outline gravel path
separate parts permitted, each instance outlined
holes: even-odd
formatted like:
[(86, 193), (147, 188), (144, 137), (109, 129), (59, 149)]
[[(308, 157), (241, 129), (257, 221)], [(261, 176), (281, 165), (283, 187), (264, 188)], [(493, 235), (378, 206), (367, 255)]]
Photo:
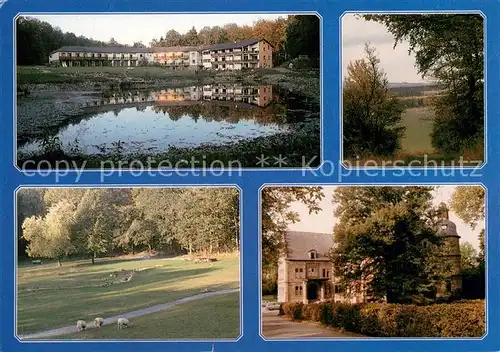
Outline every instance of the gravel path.
[[(172, 302), (156, 305), (146, 308), (125, 313), (110, 317), (104, 319), (104, 325), (115, 324), (118, 318), (125, 318), (129, 319), (165, 310), (177, 305), (189, 302), (214, 296), (238, 292), (240, 289), (232, 289), (230, 290), (225, 290), (203, 293), (183, 298)], [(51, 330), (47, 330), (35, 333), (17, 336), (21, 339), (43, 339), (61, 335), (73, 333), (77, 332), (76, 321), (74, 325)], [(87, 321), (87, 329), (94, 328), (93, 321)]]
[(295, 322), (280, 316), (278, 316), (278, 310), (270, 311), (263, 308), (262, 311), (262, 334), (265, 338), (272, 339), (292, 339), (315, 338), (363, 338), (363, 336), (347, 332), (342, 332), (332, 329), (327, 328), (315, 323), (301, 322)]

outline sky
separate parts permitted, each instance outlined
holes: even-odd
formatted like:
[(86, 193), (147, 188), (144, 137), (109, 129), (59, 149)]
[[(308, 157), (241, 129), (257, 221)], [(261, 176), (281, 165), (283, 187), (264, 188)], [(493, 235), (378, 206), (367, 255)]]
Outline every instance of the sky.
[[(334, 186), (322, 187), (325, 195), (320, 204), (321, 211), (317, 214), (309, 214), (307, 207), (300, 202), (292, 203), (290, 209), (299, 213), (300, 221), (294, 224), (289, 225), (289, 230), (294, 231), (300, 231), (326, 233), (333, 233), (333, 228), (337, 220), (333, 214), (334, 206), (332, 203), (332, 194), (336, 187)], [(460, 243), (467, 242), (471, 243), (476, 250), (479, 251), (479, 241), (478, 237), (479, 233), (485, 226), (484, 221), (477, 226), (475, 230), (473, 230), (461, 220), (451, 210), (449, 214), (451, 220), (457, 225), (457, 232), (460, 237)], [(456, 186), (440, 186), (433, 192), (435, 206), (444, 201), (448, 205)]]
[(101, 15), (91, 14), (87, 15), (42, 15), (30, 16), (50, 23), (53, 27), (58, 27), (64, 32), (74, 32), (77, 36), (82, 35), (96, 40), (107, 41), (111, 38), (122, 44), (131, 44), (141, 40), (146, 46), (154, 38), (158, 39), (169, 30), (174, 29), (183, 35), (194, 26), (198, 31), (205, 26), (223, 25), (229, 23), (235, 23), (239, 25), (251, 25), (259, 19), (274, 19), (288, 16), (281, 14), (163, 14)]
[(404, 41), (400, 43), (394, 49), (394, 38), (392, 34), (387, 31), (385, 26), (379, 23), (366, 21), (356, 17), (356, 14), (348, 14), (342, 17), (342, 61), (343, 75), (345, 76), (349, 62), (357, 59), (361, 59), (365, 57), (364, 49), (365, 43), (369, 43), (376, 48), (380, 61), (380, 67), (386, 72), (389, 83), (399, 83), (403, 82), (414, 83), (421, 83), (426, 81), (417, 72), (415, 65), (415, 55), (408, 53), (409, 47), (408, 42)]

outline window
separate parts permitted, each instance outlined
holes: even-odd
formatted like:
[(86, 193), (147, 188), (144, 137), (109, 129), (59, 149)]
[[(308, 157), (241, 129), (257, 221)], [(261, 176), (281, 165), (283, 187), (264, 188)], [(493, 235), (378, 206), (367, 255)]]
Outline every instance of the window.
[(295, 296), (302, 296), (303, 290), (302, 286), (295, 286)]
[(192, 64), (195, 64), (196, 62), (196, 60), (192, 60)]
[(317, 252), (314, 250), (310, 250), (309, 253), (309, 258), (312, 259), (317, 259)]
[(330, 276), (330, 272), (328, 269), (326, 272), (326, 277), (329, 278)]
[(322, 277), (326, 277), (326, 269), (323, 269), (322, 272)]

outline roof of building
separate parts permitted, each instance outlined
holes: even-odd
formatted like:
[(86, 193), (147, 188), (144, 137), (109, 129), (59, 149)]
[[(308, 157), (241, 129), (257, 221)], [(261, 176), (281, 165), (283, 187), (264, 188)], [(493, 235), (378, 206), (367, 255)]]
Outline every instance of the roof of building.
[(237, 48), (255, 44), (261, 41), (265, 41), (272, 46), (267, 40), (262, 38), (258, 39), (251, 39), (242, 41), (225, 43), (203, 46), (184, 46), (162, 47), (145, 48), (123, 47), (98, 47), (76, 46), (64, 46), (52, 52), (88, 52), (111, 53), (140, 53), (163, 52), (182, 52), (204, 50), (217, 50)]
[(145, 48), (123, 47), (99, 47), (77, 46), (64, 46), (54, 51), (51, 53), (58, 52), (86, 52), (109, 53), (147, 53), (152, 52), (152, 48)]
[(230, 49), (244, 47), (246, 46), (255, 44), (261, 41), (265, 41), (270, 45), (272, 46), (268, 41), (262, 38), (258, 39), (251, 39), (242, 41), (225, 43), (211, 45), (205, 46), (204, 45), (203, 50), (217, 50)]
[(288, 253), (286, 259), (293, 260), (310, 260), (309, 253), (311, 250), (315, 250), (318, 254), (317, 259), (327, 259), (327, 255), (333, 244), (333, 234), (329, 233), (304, 232), (294, 231), (286, 231), (285, 237)]
[(457, 228), (455, 223), (449, 220), (445, 219), (446, 220), (441, 220), (439, 223), (439, 227), (437, 232), (438, 236), (445, 237), (460, 237), (457, 232)]
[(156, 47), (156, 46), (152, 48), (153, 53), (154, 52), (183, 52), (196, 51), (201, 50), (201, 47), (191, 46), (184, 46), (164, 47)]

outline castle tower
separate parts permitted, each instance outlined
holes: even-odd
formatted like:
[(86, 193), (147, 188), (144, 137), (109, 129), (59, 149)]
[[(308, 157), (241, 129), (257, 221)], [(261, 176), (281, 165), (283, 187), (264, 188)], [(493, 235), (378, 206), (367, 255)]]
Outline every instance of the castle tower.
[(455, 223), (449, 220), (449, 210), (445, 203), (441, 203), (438, 208), (439, 218), (438, 230), (437, 235), (441, 237), (443, 241), (442, 248), (442, 257), (447, 266), (447, 270), (449, 274), (446, 280), (439, 286), (441, 286), (438, 290), (438, 296), (445, 297), (460, 294), (462, 287), (461, 266), (460, 237), (457, 233), (457, 229)]

